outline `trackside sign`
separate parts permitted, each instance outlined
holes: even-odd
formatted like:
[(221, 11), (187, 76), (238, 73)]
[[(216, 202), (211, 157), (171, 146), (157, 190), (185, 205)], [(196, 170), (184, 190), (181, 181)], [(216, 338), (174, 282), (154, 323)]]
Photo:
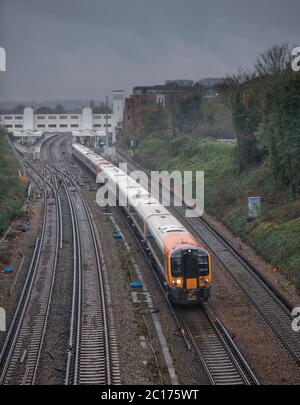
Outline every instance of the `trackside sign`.
[(261, 207), (261, 198), (259, 197), (248, 197), (248, 217), (251, 218), (256, 218), (260, 215)]
[(0, 332), (5, 332), (6, 330), (6, 313), (4, 309), (5, 308), (0, 307)]

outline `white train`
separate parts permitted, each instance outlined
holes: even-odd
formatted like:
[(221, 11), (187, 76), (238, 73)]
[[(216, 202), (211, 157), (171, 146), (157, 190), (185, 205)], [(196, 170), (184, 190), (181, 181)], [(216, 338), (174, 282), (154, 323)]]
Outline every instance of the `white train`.
[(122, 207), (147, 245), (164, 280), (164, 284), (169, 296), (173, 302), (182, 303), (202, 302), (209, 298), (212, 281), (211, 274), (211, 257), (204, 248), (172, 214), (154, 198), (138, 182), (107, 160), (80, 144), (72, 144), (73, 155), (88, 168), (96, 176), (101, 173), (100, 177), (107, 180), (109, 184), (114, 184), (118, 202), (127, 200), (127, 205)]

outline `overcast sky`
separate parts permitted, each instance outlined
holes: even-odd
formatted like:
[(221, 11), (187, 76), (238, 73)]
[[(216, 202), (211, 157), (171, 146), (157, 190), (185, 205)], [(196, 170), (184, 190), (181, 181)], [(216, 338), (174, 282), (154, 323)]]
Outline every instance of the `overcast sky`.
[(107, 92), (110, 96), (112, 89), (124, 89), (128, 91), (135, 85), (157, 84), (169, 79), (186, 78), (195, 80), (205, 77), (218, 77), (235, 71), (239, 66), (250, 67), (258, 53), (276, 43), (289, 42), (300, 46), (300, 0), (22, 0), (0, 0), (0, 46), (5, 48), (7, 53), (7, 72), (0, 72), (0, 101), (25, 101), (51, 99), (104, 99)]

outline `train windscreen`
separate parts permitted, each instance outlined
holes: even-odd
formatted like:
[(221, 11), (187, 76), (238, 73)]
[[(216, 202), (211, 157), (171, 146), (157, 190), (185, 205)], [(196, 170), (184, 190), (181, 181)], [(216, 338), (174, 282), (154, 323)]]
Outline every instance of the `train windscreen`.
[(200, 250), (194, 249), (188, 249), (186, 250), (179, 250), (174, 252), (171, 257), (171, 271), (173, 277), (181, 277), (192, 278), (203, 277), (209, 275), (209, 265), (208, 256), (206, 252)]

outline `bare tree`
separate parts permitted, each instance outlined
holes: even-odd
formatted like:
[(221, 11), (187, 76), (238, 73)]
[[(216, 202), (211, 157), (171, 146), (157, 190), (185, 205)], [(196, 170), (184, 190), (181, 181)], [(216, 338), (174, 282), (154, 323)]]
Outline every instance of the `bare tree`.
[(256, 60), (255, 65), (255, 71), (258, 76), (263, 77), (271, 75), (279, 75), (291, 71), (292, 61), (292, 50), (288, 43), (281, 45), (275, 45), (259, 55)]
[(259, 89), (258, 80), (256, 74), (253, 72), (239, 68), (237, 74), (226, 77), (221, 89), (232, 111), (233, 121), (237, 137), (237, 158), (240, 173), (248, 164), (257, 161), (259, 154), (256, 144), (255, 137), (255, 132), (259, 124), (261, 118), (259, 108), (258, 97), (257, 97)]

